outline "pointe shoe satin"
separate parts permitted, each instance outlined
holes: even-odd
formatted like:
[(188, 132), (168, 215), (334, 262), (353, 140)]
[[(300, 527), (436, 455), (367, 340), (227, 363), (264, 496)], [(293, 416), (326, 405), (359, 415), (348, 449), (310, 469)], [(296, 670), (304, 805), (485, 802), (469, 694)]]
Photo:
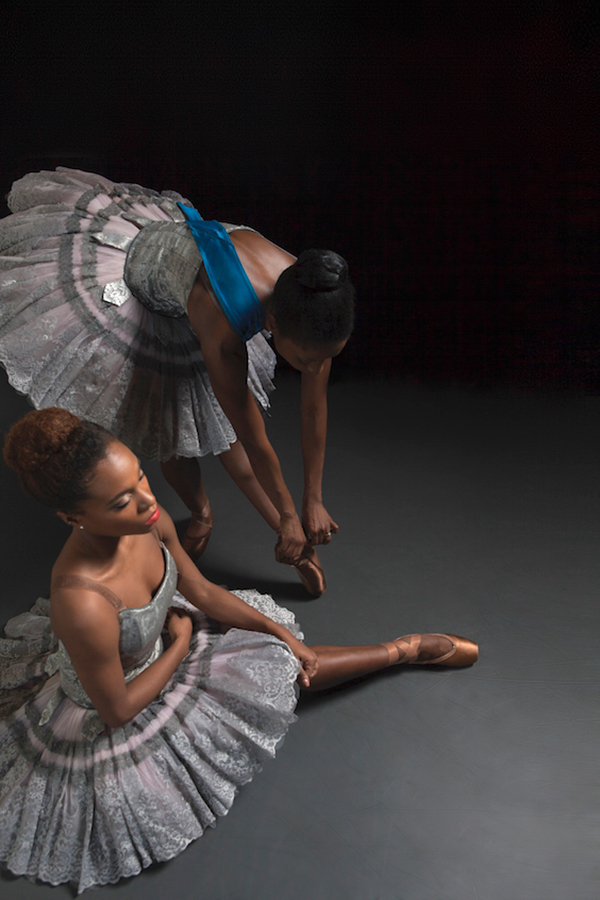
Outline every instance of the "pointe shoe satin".
[(473, 665), (478, 660), (478, 645), (469, 639), (451, 634), (431, 633), (431, 636), (446, 638), (451, 642), (452, 646), (446, 653), (434, 658), (419, 659), (420, 645), (422, 638), (428, 636), (424, 634), (404, 635), (392, 642), (398, 650), (402, 650), (397, 641), (409, 641), (408, 655), (413, 649), (417, 650), (415, 659), (399, 659), (398, 664), (417, 665), (435, 665), (447, 667), (463, 667)]
[(314, 597), (318, 597), (325, 592), (327, 586), (323, 570), (320, 565), (317, 554), (313, 547), (293, 566), (298, 574), (305, 588), (310, 595)]
[(181, 539), (181, 545), (194, 562), (202, 555), (209, 541), (213, 526), (213, 515), (209, 504), (208, 507), (204, 507), (201, 515), (193, 514), (187, 528), (185, 533)]

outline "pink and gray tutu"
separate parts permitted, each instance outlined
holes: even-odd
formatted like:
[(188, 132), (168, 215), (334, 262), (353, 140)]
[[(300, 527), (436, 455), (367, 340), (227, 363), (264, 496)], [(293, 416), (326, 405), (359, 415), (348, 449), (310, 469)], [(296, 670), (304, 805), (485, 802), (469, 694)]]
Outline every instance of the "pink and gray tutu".
[[(31, 610), (9, 621), (0, 651), (0, 861), (14, 873), (53, 884), (70, 882), (80, 891), (137, 874), (151, 863), (173, 858), (230, 809), (239, 786), (246, 784), (275, 752), (295, 717), (297, 661), (287, 646), (271, 635), (235, 629), (225, 632), (174, 591), (167, 572), (162, 587), (147, 607), (126, 611), (135, 626), (130, 633), (139, 644), (136, 661), (130, 658), (126, 676), (149, 663), (162, 648), (161, 630), (167, 606), (181, 606), (191, 612), (195, 626), (189, 654), (157, 698), (122, 728), (106, 729), (76, 679), (63, 649), (50, 630), (48, 600), (39, 600)], [(240, 591), (237, 596), (302, 637), (291, 612), (277, 606), (270, 597), (253, 591)]]
[[(36, 408), (60, 406), (106, 427), (140, 455), (148, 458), (193, 457), (228, 450), (236, 435), (214, 395), (199, 344), (185, 313), (185, 303), (203, 261), (177, 202), (190, 203), (173, 190), (161, 193), (130, 184), (117, 184), (99, 175), (61, 168), (53, 172), (32, 173), (15, 182), (7, 200), (13, 213), (0, 221), (0, 360), (13, 387), (27, 396)], [(268, 409), (276, 356), (260, 330), (246, 344), (248, 355), (248, 384), (262, 410)], [(228, 232), (244, 226), (224, 225)]]

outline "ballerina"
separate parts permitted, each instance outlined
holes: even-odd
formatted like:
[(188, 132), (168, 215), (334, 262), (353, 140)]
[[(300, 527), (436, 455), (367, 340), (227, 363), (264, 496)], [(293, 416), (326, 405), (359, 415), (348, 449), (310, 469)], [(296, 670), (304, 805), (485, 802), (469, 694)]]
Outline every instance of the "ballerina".
[(319, 690), (396, 665), (467, 666), (477, 661), (477, 644), (462, 637), (440, 634), (407, 635), (381, 644), (347, 647), (321, 645), (306, 647), (292, 613), (252, 589), (233, 593), (206, 581), (181, 547), (171, 518), (156, 502), (137, 456), (104, 429), (60, 409), (50, 408), (29, 413), (8, 432), (4, 458), (18, 473), (24, 489), (54, 510), (72, 530), (52, 570), (50, 601), (38, 600), (32, 610), (9, 621), (0, 648), (0, 684), (4, 696), (0, 737), (0, 859), (14, 873), (56, 884), (72, 881), (79, 891), (138, 873), (146, 866), (176, 856), (232, 805), (235, 794), (275, 752), (293, 719), (298, 689)]
[[(322, 484), (327, 424), (327, 387), (332, 359), (342, 351), (353, 329), (354, 291), (345, 261), (333, 251), (308, 250), (297, 259), (249, 227), (205, 221), (182, 195), (115, 183), (99, 175), (59, 167), (55, 172), (31, 173), (14, 184), (7, 200), (13, 213), (0, 222), (0, 357), (12, 385), (30, 398), (35, 408), (58, 405), (103, 425), (143, 457), (159, 457), (165, 477), (189, 508), (192, 516), (182, 542), (187, 552), (196, 560), (206, 547), (214, 521), (197, 459), (212, 452), (277, 535), (276, 559), (295, 567), (309, 593), (318, 597), (327, 585), (314, 546), (329, 543), (339, 527), (323, 504)], [(264, 425), (276, 357), (266, 338), (269, 332), (276, 351), (301, 373), (301, 441), (306, 479), (299, 517)]]

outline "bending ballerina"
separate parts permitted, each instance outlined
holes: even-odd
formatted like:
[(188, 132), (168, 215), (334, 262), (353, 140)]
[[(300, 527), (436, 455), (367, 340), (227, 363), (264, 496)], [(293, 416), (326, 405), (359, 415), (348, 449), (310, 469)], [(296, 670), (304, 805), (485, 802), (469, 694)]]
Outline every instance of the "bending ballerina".
[[(63, 168), (26, 175), (14, 184), (7, 200), (13, 214), (0, 221), (0, 357), (12, 385), (30, 398), (36, 408), (58, 405), (106, 427), (141, 456), (161, 459), (163, 473), (193, 514), (182, 544), (194, 560), (203, 553), (214, 521), (197, 459), (212, 451), (277, 535), (276, 559), (294, 566), (310, 594), (317, 596), (325, 590), (325, 580), (314, 546), (329, 543), (339, 528), (322, 503), (322, 485), (327, 423), (326, 392), (332, 358), (342, 351), (352, 331), (354, 294), (345, 261), (333, 251), (307, 250), (298, 260), (250, 228), (205, 220), (180, 194), (115, 183), (99, 175)], [(301, 416), (305, 485), (300, 519), (263, 424), (276, 361), (266, 331), (280, 355), (302, 373)]]
[(251, 779), (266, 759), (272, 756), (294, 718), (297, 689), (318, 690), (398, 664), (465, 666), (477, 661), (477, 645), (467, 639), (441, 634), (408, 635), (385, 643), (354, 647), (306, 646), (292, 613), (252, 589), (233, 594), (205, 580), (180, 546), (172, 520), (156, 502), (136, 455), (102, 428), (57, 408), (30, 412), (9, 431), (4, 456), (30, 494), (53, 509), (73, 529), (53, 568), (50, 600), (38, 600), (32, 610), (9, 621), (0, 648), (0, 684), (3, 700), (0, 734), (0, 859), (14, 873), (54, 884), (73, 882), (79, 891), (136, 874), (149, 864), (176, 856), (232, 805), (237, 788)]

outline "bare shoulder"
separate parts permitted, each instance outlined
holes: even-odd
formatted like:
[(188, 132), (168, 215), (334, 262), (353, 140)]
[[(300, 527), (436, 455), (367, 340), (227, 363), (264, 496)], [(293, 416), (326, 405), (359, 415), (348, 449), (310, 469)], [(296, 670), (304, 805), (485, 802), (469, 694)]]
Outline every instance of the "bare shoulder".
[(196, 578), (200, 576), (198, 569), (181, 546), (173, 520), (167, 512), (161, 507), (161, 516), (156, 526), (158, 535), (171, 554), (175, 562), (178, 572), (182, 576), (186, 575)]
[(160, 516), (158, 521), (153, 531), (159, 541), (163, 542), (168, 548), (170, 543), (177, 539), (177, 534), (175, 526), (171, 516), (163, 506), (159, 504)]
[(266, 299), (272, 292), (276, 282), (283, 271), (294, 263), (295, 259), (293, 255), (256, 232), (241, 230), (231, 232), (230, 236), (242, 264), (260, 300)]
[(264, 260), (276, 260), (285, 268), (292, 264), (297, 258), (284, 249), (257, 232), (250, 230), (239, 229), (231, 232), (229, 236), (237, 251), (241, 249), (247, 253), (255, 256)]
[(69, 586), (59, 586), (51, 591), (50, 619), (53, 632), (66, 645), (68, 650), (75, 644), (82, 649), (99, 648), (106, 644), (112, 646), (119, 636), (119, 625), (118, 612), (103, 595), (97, 592), (91, 587)]

